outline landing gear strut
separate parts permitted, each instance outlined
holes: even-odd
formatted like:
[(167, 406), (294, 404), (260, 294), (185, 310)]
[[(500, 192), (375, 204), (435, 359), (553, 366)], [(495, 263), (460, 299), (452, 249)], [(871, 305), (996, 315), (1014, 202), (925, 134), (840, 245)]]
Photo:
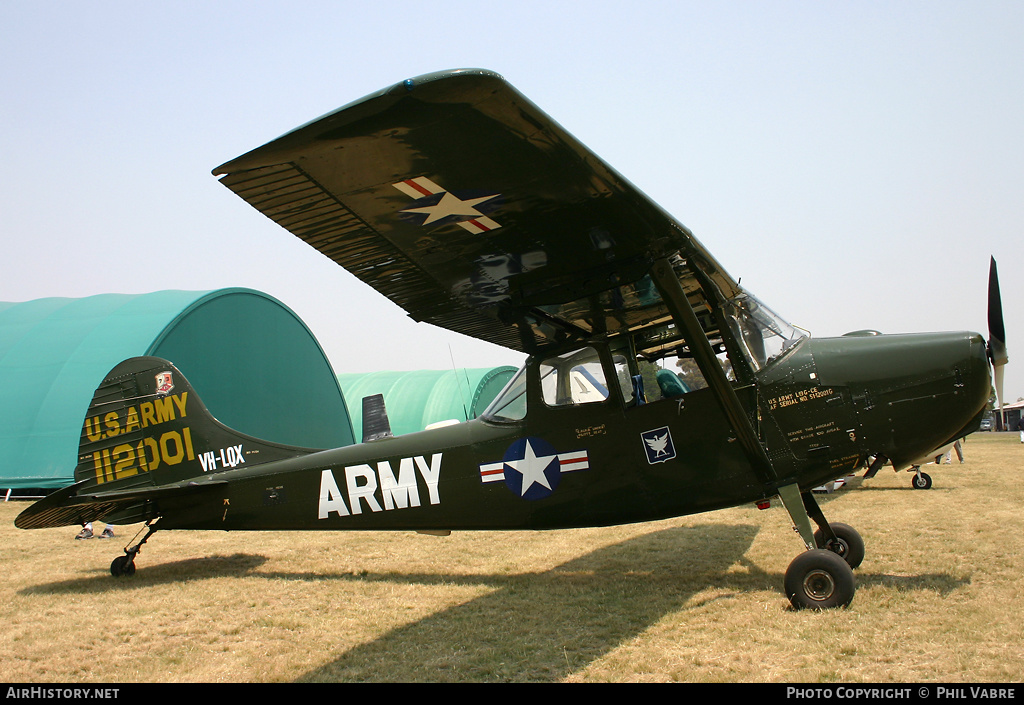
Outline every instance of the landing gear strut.
[(119, 556), (113, 560), (110, 566), (110, 572), (115, 578), (120, 577), (130, 577), (135, 574), (136, 568), (134, 561), (135, 557), (140, 551), (142, 546), (156, 531), (155, 522), (147, 522), (146, 526), (147, 531), (144, 537), (136, 544), (124, 549), (125, 555)]
[[(852, 601), (855, 591), (854, 569), (862, 562), (865, 552), (863, 541), (857, 531), (845, 524), (828, 524), (811, 492), (801, 492), (795, 484), (779, 488), (780, 496), (808, 550), (795, 558), (787, 569), (784, 582), (786, 594), (795, 609), (825, 609), (848, 606)], [(811, 519), (819, 526), (817, 532), (812, 532)]]

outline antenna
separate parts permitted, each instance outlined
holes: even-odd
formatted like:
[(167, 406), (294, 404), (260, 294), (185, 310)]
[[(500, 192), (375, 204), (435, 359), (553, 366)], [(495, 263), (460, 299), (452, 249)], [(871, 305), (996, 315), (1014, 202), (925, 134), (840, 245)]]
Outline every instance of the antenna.
[[(455, 362), (451, 345), (449, 342), (448, 346), (453, 372), (459, 392), (462, 403), (465, 420), (470, 420), (468, 409), (466, 402), (466, 396), (463, 391), (462, 385)], [(468, 378), (467, 380), (467, 389), (468, 387)]]

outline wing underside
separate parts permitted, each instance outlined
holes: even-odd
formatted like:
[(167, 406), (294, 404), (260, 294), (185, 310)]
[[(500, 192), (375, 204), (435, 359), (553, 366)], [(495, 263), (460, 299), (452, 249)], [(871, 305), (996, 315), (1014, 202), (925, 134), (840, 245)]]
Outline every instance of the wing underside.
[[(670, 257), (698, 315), (714, 308), (707, 289), (728, 298), (739, 288), (689, 232), (497, 75), (483, 70), (463, 70), (411, 79), (314, 121), (214, 170), (224, 184), (254, 207), (388, 297), (416, 319), (527, 353), (573, 338), (637, 329), (667, 320), (667, 312), (647, 274), (654, 260)], [(711, 315), (701, 320), (710, 336), (714, 335)]]

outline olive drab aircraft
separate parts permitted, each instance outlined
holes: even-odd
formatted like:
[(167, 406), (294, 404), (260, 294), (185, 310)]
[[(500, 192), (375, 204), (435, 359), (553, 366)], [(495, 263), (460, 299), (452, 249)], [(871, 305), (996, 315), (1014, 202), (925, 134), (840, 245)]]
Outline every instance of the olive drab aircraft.
[(254, 438), (218, 423), (172, 361), (145, 356), (122, 361), (101, 381), (84, 420), (74, 484), (34, 503), (15, 520), (19, 528), (70, 526), (93, 520), (146, 525), (110, 566), (113, 576), (131, 576), (139, 550), (157, 530), (407, 530), (444, 535), (457, 530), (542, 530), (642, 522), (780, 499), (804, 545), (784, 574), (784, 591), (796, 609), (849, 606), (865, 544), (852, 526), (826, 520), (811, 489), (871, 464), (903, 466), (978, 428), (991, 390), (990, 365), (1007, 362), (1000, 311), (992, 310), (991, 340), (970, 332), (814, 338), (787, 323), (736, 282), (692, 234), (494, 72), (469, 68), (411, 78), (311, 122), (213, 170), (228, 189), (404, 309), (414, 319), (526, 353), (526, 363), (477, 420), (394, 437), (379, 399), (364, 399), (364, 442), (334, 449), (297, 448)]

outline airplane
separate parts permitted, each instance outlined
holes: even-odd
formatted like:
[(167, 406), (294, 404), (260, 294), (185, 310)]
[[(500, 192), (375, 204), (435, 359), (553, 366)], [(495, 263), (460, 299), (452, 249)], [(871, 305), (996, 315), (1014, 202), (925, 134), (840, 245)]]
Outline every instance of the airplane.
[[(463, 68), (408, 79), (327, 114), (216, 168), (213, 174), (242, 199), (403, 308), (411, 318), (526, 353), (526, 363), (478, 419), (406, 435), (392, 436), (380, 399), (364, 399), (364, 442), (335, 449), (297, 448), (254, 438), (217, 422), (173, 362), (151, 357), (132, 358), (115, 366), (98, 387), (84, 420), (74, 484), (41, 499), (16, 517), (23, 529), (78, 525), (93, 520), (145, 526), (110, 566), (115, 578), (133, 575), (138, 552), (157, 530), (408, 530), (440, 535), (462, 530), (547, 530), (643, 522), (780, 499), (804, 546), (785, 571), (783, 589), (795, 610), (850, 606), (866, 545), (855, 528), (826, 519), (811, 490), (869, 462), (904, 465), (979, 427), (991, 389), (990, 363), (998, 369), (1007, 362), (1000, 310), (990, 311), (990, 340), (971, 332), (815, 338), (790, 325), (738, 284), (694, 235), (494, 72)], [(690, 369), (684, 377), (664, 367), (673, 358)]]
[[(930, 489), (933, 485), (933, 481), (930, 475), (922, 470), (922, 466), (928, 464), (941, 465), (943, 457), (953, 450), (960, 438), (934, 450), (926, 456), (922, 456), (910, 462), (909, 466), (905, 468), (898, 467), (892, 468), (897, 472), (904, 468), (911, 474), (911, 486), (915, 489)], [(881, 466), (869, 462), (869, 468), (864, 475), (864, 479), (870, 479), (876, 475)], [(958, 450), (958, 455), (963, 451)]]

